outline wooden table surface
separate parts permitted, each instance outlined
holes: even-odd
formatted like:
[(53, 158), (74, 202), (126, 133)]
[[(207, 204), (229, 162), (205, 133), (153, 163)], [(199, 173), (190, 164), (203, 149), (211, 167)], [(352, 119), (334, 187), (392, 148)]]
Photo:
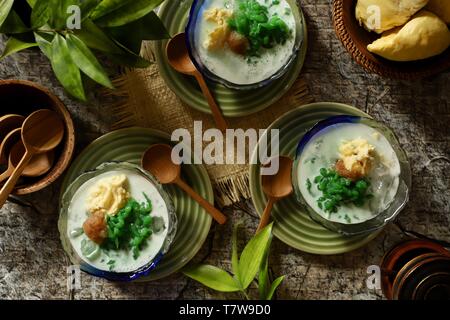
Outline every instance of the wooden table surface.
[[(352, 61), (335, 35), (332, 25), (331, 0), (300, 0), (307, 18), (309, 30), (309, 51), (303, 73), (308, 82), (310, 90), (316, 101), (332, 101), (354, 105), (393, 128), (410, 159), (413, 173), (413, 188), (410, 202), (398, 220), (402, 228), (450, 243), (450, 71), (428, 79), (414, 82), (387, 80), (367, 73)], [(235, 298), (239, 296), (214, 292), (180, 274), (176, 274), (160, 281), (145, 283), (116, 284), (81, 274), (81, 289), (68, 290), (66, 271), (70, 264), (60, 244), (57, 227), (59, 182), (41, 192), (22, 198), (22, 204), (9, 203), (0, 210), (0, 299), (184, 299)], [(289, 247), (277, 240), (272, 243), (271, 268), (275, 275), (287, 275), (278, 293), (278, 298), (291, 299), (383, 299), (381, 290), (366, 288), (367, 266), (379, 264), (382, 254), (406, 236), (397, 225), (390, 225), (378, 237), (365, 247), (350, 253), (334, 256), (319, 256), (303, 253)], [(96, 88), (91, 90), (88, 104), (77, 103), (69, 98), (55, 79), (48, 61), (37, 51), (29, 50), (0, 61), (0, 79), (16, 78), (31, 80), (48, 87), (60, 97), (70, 110), (76, 124), (78, 153), (90, 141), (108, 131), (112, 122), (105, 101)], [(203, 248), (194, 259), (230, 269), (230, 238), (232, 223), (225, 226), (213, 227)], [(258, 222), (250, 203), (242, 203), (224, 211), (235, 221), (242, 220), (245, 228), (238, 239), (241, 247), (247, 242)], [(4, 37), (0, 46), (4, 46)]]

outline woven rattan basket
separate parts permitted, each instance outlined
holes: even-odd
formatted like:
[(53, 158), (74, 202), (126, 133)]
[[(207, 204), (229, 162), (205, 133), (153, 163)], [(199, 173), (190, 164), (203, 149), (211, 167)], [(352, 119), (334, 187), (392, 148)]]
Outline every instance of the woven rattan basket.
[(413, 80), (431, 76), (440, 72), (450, 69), (450, 48), (440, 55), (435, 57), (423, 60), (411, 62), (398, 62), (390, 61), (373, 54), (367, 50), (367, 45), (379, 37), (379, 35), (367, 31), (361, 27), (355, 17), (355, 12), (356, 0), (334, 0), (333, 7), (333, 14), (334, 26), (337, 34), (346, 49), (352, 56), (354, 60), (368, 71), (382, 76), (388, 78), (408, 80)]

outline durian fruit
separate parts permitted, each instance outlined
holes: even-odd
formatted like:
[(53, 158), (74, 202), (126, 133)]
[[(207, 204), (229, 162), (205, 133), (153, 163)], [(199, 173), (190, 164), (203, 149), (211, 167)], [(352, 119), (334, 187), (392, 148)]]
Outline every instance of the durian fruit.
[(424, 59), (443, 53), (450, 45), (450, 32), (446, 24), (436, 15), (426, 10), (422, 10), (417, 14), (407, 23), (403, 26), (384, 33), (381, 38), (368, 45), (368, 50), (373, 53), (377, 54), (387, 59), (395, 61), (412, 61)]
[(450, 0), (430, 0), (427, 6), (426, 5), (426, 9), (432, 12), (441, 18), (445, 23), (450, 24)]
[(383, 32), (405, 24), (413, 15), (426, 6), (429, 0), (358, 0), (356, 7), (356, 17), (360, 24), (370, 31), (374, 31), (381, 34)]

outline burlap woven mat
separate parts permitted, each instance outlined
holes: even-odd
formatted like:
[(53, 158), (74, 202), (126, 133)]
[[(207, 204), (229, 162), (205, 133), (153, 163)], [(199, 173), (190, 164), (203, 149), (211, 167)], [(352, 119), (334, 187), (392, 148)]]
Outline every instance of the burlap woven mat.
[[(156, 62), (150, 68), (127, 70), (118, 78), (114, 82), (117, 89), (112, 94), (122, 96), (119, 102), (111, 107), (118, 120), (114, 123), (114, 129), (135, 126), (148, 127), (166, 132), (170, 134), (177, 128), (187, 128), (193, 134), (194, 121), (202, 121), (203, 130), (215, 127), (212, 117), (191, 108), (182, 102), (166, 85), (158, 70)], [(268, 108), (256, 114), (239, 118), (227, 118), (229, 128), (256, 129), (265, 129), (275, 120), (283, 114), (295, 107), (312, 102), (312, 98), (309, 94), (306, 83), (301, 75), (284, 97)], [(242, 198), (249, 199), (250, 195), (248, 176), (248, 165), (207, 165), (207, 169), (214, 187), (216, 200), (220, 206), (227, 206), (242, 200)], [(146, 45), (143, 50), (144, 56), (152, 58), (151, 47)]]

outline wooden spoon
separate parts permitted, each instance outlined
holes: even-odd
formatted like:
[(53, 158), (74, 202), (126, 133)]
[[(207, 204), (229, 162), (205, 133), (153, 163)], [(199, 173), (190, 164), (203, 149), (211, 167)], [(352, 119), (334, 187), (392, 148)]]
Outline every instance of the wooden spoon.
[[(8, 114), (10, 115), (5, 115), (1, 117), (0, 118), (0, 141), (4, 141), (9, 134), (14, 130), (18, 128), (20, 129), (25, 119), (23, 116), (14, 114)], [(8, 161), (8, 153), (1, 153), (0, 151), (0, 164), (6, 164)]]
[(174, 164), (172, 160), (172, 147), (164, 144), (157, 144), (150, 147), (144, 154), (141, 161), (142, 167), (158, 179), (161, 184), (175, 184), (183, 190), (197, 202), (220, 224), (224, 224), (228, 218), (224, 215), (206, 200), (203, 198), (184, 182), (181, 178), (181, 169), (180, 165)]
[(224, 132), (228, 127), (220, 109), (210, 91), (201, 73), (197, 69), (193, 63), (189, 55), (186, 43), (186, 38), (185, 33), (179, 33), (172, 38), (168, 43), (166, 49), (167, 58), (171, 66), (178, 72), (195, 77), (211, 109), (217, 128)]
[(25, 153), (12, 174), (8, 180), (3, 186), (0, 191), (0, 208), (5, 203), (9, 195), (14, 188), (23, 171), (33, 156), (33, 155), (48, 152), (56, 148), (61, 142), (64, 136), (64, 123), (55, 112), (47, 109), (43, 109), (34, 112), (26, 118), (22, 126), (22, 139), (25, 149)]
[[(54, 158), (54, 151), (50, 151), (45, 153), (33, 155), (31, 159), (22, 172), (22, 176), (31, 177), (36, 177), (40, 176), (44, 174), (50, 170), (53, 164)], [(0, 175), (0, 183), (9, 177), (10, 177), (21, 160), (25, 153), (25, 149), (21, 140), (11, 148), (8, 164), (7, 170)]]
[[(20, 127), (13, 130), (7, 134), (3, 140), (0, 145), (0, 157), (2, 160), (0, 161), (0, 165), (6, 164), (7, 165), (8, 164), (8, 160), (11, 149), (15, 144), (16, 143), (21, 140), (21, 129)], [(7, 159), (4, 162), (3, 159)]]
[(273, 206), (276, 202), (290, 195), (293, 191), (292, 183), (291, 178), (291, 173), (293, 162), (289, 157), (279, 156), (279, 168), (278, 172), (274, 175), (262, 175), (262, 187), (264, 192), (268, 198), (268, 202), (264, 211), (261, 217), (256, 233), (262, 230), (268, 224)]

